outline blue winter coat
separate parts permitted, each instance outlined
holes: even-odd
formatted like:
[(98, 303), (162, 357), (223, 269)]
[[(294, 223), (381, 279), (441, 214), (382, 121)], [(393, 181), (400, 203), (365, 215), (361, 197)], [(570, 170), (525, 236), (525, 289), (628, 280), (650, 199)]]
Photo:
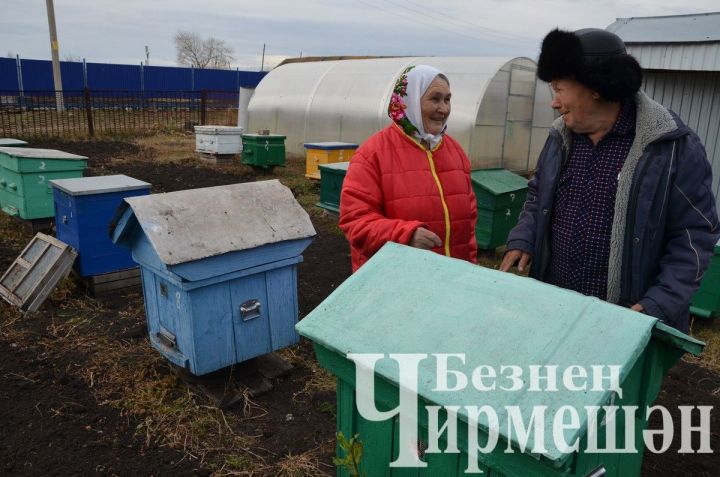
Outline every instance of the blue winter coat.
[[(608, 266), (608, 301), (624, 306), (641, 303), (647, 313), (684, 332), (688, 330), (690, 300), (698, 287), (712, 255), (714, 246), (720, 236), (720, 229), (712, 190), (711, 168), (700, 140), (676, 115), (642, 93), (638, 93), (635, 98), (637, 109), (635, 140), (619, 175)], [(550, 259), (550, 225), (558, 178), (570, 151), (571, 135), (560, 117), (554, 123), (538, 161), (536, 172), (529, 182), (527, 199), (516, 227), (509, 233), (508, 250), (521, 250), (532, 254), (531, 277), (541, 280), (545, 279)]]

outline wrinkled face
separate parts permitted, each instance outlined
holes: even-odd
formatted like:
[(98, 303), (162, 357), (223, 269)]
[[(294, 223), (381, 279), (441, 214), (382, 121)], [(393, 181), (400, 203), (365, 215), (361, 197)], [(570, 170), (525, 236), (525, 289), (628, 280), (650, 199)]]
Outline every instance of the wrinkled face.
[(451, 108), (451, 95), (448, 83), (442, 77), (436, 77), (432, 82), (421, 99), (421, 111), (423, 123), (423, 127), (426, 133), (435, 135), (441, 133), (449, 115)]
[(596, 92), (571, 78), (555, 79), (550, 84), (554, 93), (554, 97), (551, 103), (551, 107), (559, 112), (562, 116), (566, 126), (577, 134), (585, 134), (592, 133), (597, 123), (598, 105), (599, 96)]

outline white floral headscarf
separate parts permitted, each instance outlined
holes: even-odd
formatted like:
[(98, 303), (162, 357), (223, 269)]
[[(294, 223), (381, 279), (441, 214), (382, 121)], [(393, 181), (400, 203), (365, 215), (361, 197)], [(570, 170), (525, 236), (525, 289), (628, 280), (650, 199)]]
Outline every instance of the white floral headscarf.
[(445, 123), (441, 132), (436, 135), (428, 133), (424, 130), (421, 108), (421, 99), (434, 79), (444, 73), (433, 67), (425, 65), (419, 65), (406, 68), (396, 82), (388, 109), (388, 116), (396, 123), (410, 136), (418, 139), (427, 141), (434, 148), (440, 141), (447, 127)]

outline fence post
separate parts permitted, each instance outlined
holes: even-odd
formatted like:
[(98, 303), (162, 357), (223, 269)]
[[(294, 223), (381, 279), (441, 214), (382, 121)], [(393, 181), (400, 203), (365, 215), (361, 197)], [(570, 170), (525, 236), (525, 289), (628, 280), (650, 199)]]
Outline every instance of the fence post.
[(24, 89), (22, 72), (22, 68), (21, 59), (18, 53), (16, 56), (17, 75), (18, 83), (18, 87), (20, 99), (21, 107), (24, 107)]
[(94, 137), (94, 129), (92, 111), (91, 97), (89, 88), (85, 87), (84, 90), (84, 99), (88, 128), (88, 132), (90, 137)]
[(200, 125), (205, 125), (206, 123), (207, 107), (207, 90), (202, 90), (201, 93), (201, 108)]

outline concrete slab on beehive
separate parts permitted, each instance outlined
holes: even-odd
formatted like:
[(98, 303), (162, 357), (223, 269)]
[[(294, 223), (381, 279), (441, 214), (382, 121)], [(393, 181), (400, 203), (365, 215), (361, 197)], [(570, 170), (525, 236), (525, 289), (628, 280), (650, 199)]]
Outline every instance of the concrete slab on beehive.
[(167, 265), (177, 265), (201, 259), (275, 243), (312, 237), (315, 231), (307, 213), (295, 199), (291, 191), (277, 180), (269, 180), (159, 194), (125, 199), (161, 261)]

